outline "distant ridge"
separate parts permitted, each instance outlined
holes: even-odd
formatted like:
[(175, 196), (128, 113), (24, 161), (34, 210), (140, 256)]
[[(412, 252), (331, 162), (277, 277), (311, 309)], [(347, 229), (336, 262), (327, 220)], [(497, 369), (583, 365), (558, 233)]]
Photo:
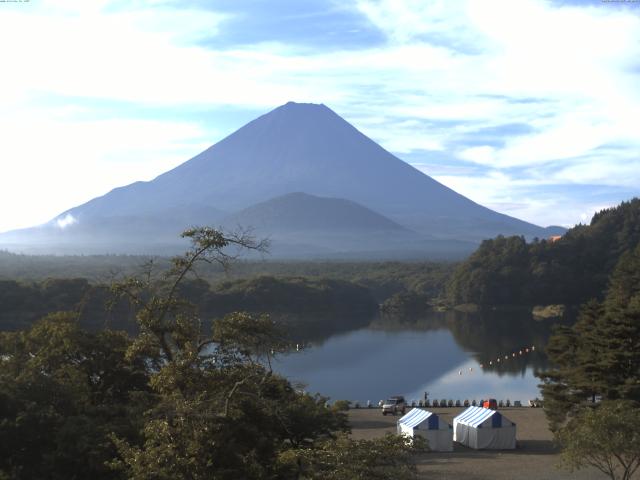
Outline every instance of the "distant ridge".
[[(362, 222), (372, 221), (374, 214), (428, 239), (474, 242), (501, 234), (545, 237), (551, 234), (548, 230), (483, 207), (448, 188), (389, 153), (324, 105), (304, 104), (290, 102), (254, 120), (190, 160), (148, 182), (138, 182), (119, 188), (63, 213), (44, 226), (0, 235), (0, 246), (9, 243), (27, 248), (35, 242), (45, 251), (55, 243), (71, 250), (138, 253), (151, 243), (171, 245), (172, 239), (188, 224), (216, 224), (235, 215), (250, 220), (253, 206), (294, 193), (353, 202), (361, 207)], [(343, 206), (336, 205), (335, 219), (325, 218), (325, 229), (338, 225)], [(418, 255), (429, 256), (429, 247), (425, 244)], [(302, 225), (303, 212), (298, 211), (297, 226)], [(300, 206), (314, 203), (301, 201)], [(350, 222), (358, 223), (352, 215)]]
[(271, 255), (276, 257), (303, 258), (363, 258), (409, 259), (429, 251), (434, 258), (444, 258), (459, 257), (473, 250), (474, 244), (462, 242), (451, 244), (420, 235), (377, 213), (350, 200), (320, 197), (298, 192), (294, 192), (256, 204), (222, 220), (223, 226), (230, 230), (246, 225), (251, 225), (256, 236), (269, 238), (272, 242)]
[(364, 233), (374, 231), (394, 233), (409, 233), (408, 229), (377, 213), (352, 201), (334, 198), (319, 197), (300, 192), (294, 192), (270, 199), (247, 208), (222, 220), (223, 225), (231, 228), (237, 225), (250, 225), (257, 229), (266, 233), (277, 231), (329, 231), (338, 233), (351, 232)]

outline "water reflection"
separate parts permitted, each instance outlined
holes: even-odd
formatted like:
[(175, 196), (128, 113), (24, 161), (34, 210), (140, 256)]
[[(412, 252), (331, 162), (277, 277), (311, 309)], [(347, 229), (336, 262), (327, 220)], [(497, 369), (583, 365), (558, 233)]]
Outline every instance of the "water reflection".
[[(480, 369), (478, 363), (473, 360), (469, 360), (444, 373), (436, 379), (429, 381), (404, 394), (409, 401), (422, 399), (425, 391), (429, 393), (429, 399), (450, 399), (463, 401), (467, 398), (470, 402), (474, 399), (478, 401), (488, 398), (495, 398), (500, 400), (521, 401), (523, 405), (529, 400), (540, 396), (537, 385), (539, 381), (533, 376), (533, 369), (528, 368), (519, 375), (497, 375), (493, 372)], [(468, 368), (474, 368), (471, 373)], [(462, 371), (462, 375), (458, 374)]]
[[(318, 335), (310, 342), (311, 348), (281, 358), (276, 365), (277, 370), (292, 380), (304, 383), (308, 391), (319, 392), (332, 398), (374, 402), (391, 394), (404, 394), (409, 399), (422, 399), (425, 391), (430, 392), (430, 398), (477, 399), (489, 397), (525, 401), (539, 395), (534, 370), (546, 368), (546, 360), (543, 351), (551, 330), (550, 323), (534, 321), (522, 312), (493, 312), (477, 314), (465, 314), (458, 312), (433, 312), (422, 318), (401, 318), (379, 317), (373, 320), (368, 327), (332, 335)], [(519, 355), (520, 350), (535, 345), (535, 350)]]
[[(379, 317), (370, 324), (371, 328), (386, 330), (393, 329), (423, 331), (438, 329), (446, 329), (451, 333), (459, 346), (487, 370), (491, 371), (500, 376), (507, 374), (522, 374), (528, 369), (543, 369), (547, 367), (546, 357), (542, 351), (551, 333), (552, 323), (533, 320), (529, 312), (521, 310), (480, 312), (471, 314), (454, 311), (432, 312), (422, 318), (390, 317)], [(538, 347), (533, 351), (525, 352), (532, 346)], [(506, 354), (509, 358), (505, 359)]]

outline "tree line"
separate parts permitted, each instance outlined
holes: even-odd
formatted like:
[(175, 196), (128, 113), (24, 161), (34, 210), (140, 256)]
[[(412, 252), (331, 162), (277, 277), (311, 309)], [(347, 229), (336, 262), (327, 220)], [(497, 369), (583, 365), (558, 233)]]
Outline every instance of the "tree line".
[[(367, 322), (378, 309), (377, 303), (367, 289), (351, 282), (339, 280), (274, 277), (261, 276), (256, 278), (225, 281), (212, 286), (204, 280), (196, 278), (185, 278), (178, 287), (181, 296), (196, 306), (203, 318), (212, 319), (239, 310), (272, 314), (273, 318), (279, 318), (301, 328), (314, 322), (323, 322), (332, 317), (352, 328)], [(62, 311), (75, 311), (82, 327), (92, 330), (108, 327), (127, 330), (132, 332), (137, 330), (132, 308), (127, 299), (113, 300), (111, 286), (106, 284), (93, 285), (87, 279), (50, 279), (42, 282), (28, 283), (11, 280), (0, 281), (0, 329), (11, 330), (26, 328), (49, 312)]]
[(605, 298), (601, 301), (591, 300), (582, 306), (578, 320), (573, 326), (557, 326), (547, 346), (547, 353), (553, 368), (540, 374), (546, 413), (557, 439), (563, 447), (565, 462), (571, 467), (593, 466), (612, 478), (630, 479), (640, 466), (640, 244), (635, 248), (622, 254), (612, 274)]
[[(238, 259), (231, 271), (225, 271), (219, 264), (204, 265), (199, 268), (199, 278), (213, 285), (230, 280), (249, 279), (262, 276), (280, 278), (300, 277), (310, 279), (345, 280), (367, 288), (379, 304), (396, 293), (411, 291), (434, 297), (441, 295), (445, 284), (455, 264), (447, 262), (416, 261), (412, 262), (384, 261), (273, 261), (266, 255), (264, 261)], [(108, 284), (116, 278), (138, 274), (141, 266), (153, 262), (159, 270), (170, 268), (170, 259), (166, 257), (148, 256), (114, 255), (58, 256), (16, 254), (0, 250), (0, 280), (15, 280), (25, 284), (57, 279), (85, 278), (93, 285)]]
[(465, 261), (458, 265), (447, 285), (447, 300), (453, 305), (469, 303), (481, 305), (522, 305), (527, 306), (557, 304), (579, 305), (593, 298), (602, 299), (605, 293), (609, 277), (623, 254), (632, 250), (640, 240), (640, 199), (635, 198), (614, 208), (606, 209), (594, 215), (590, 225), (579, 225), (571, 229), (557, 241), (535, 239), (529, 243), (522, 237), (500, 237), (484, 241), (477, 250)]

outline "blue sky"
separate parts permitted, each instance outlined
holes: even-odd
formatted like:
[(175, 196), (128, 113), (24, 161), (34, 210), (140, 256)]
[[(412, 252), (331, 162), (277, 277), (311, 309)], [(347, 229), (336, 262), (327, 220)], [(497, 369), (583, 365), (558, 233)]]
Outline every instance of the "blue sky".
[(586, 223), (595, 211), (638, 195), (640, 184), (640, 2), (589, 1), (491, 0), (428, 1), (422, 0), (257, 0), (181, 1), (33, 0), (0, 3), (0, 133), (0, 179), (0, 231), (43, 223), (65, 210), (135, 180), (148, 180), (190, 158), (255, 117), (289, 100), (326, 104), (388, 150), (448, 186), (486, 206), (541, 225)]

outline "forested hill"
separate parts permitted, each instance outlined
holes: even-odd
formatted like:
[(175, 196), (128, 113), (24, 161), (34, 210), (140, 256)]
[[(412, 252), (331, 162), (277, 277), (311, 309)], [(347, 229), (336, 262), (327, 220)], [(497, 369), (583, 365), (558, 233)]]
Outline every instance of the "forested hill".
[(578, 305), (592, 298), (602, 298), (608, 285), (609, 277), (623, 254), (634, 249), (640, 241), (640, 199), (635, 198), (614, 208), (603, 210), (595, 214), (590, 225), (577, 225), (555, 242), (545, 239), (527, 243), (523, 237), (499, 237), (486, 241), (464, 262), (457, 267), (447, 287), (447, 299), (454, 304), (474, 303), (480, 305), (516, 305), (559, 304)]
[[(298, 277), (283, 277), (259, 276), (254, 278), (222, 282), (213, 286), (201, 279), (183, 280), (179, 290), (181, 297), (195, 306), (201, 317), (209, 321), (235, 311), (245, 311), (271, 314), (275, 320), (285, 323), (297, 334), (310, 332), (317, 333), (323, 330), (336, 330), (360, 327), (366, 325), (377, 311), (377, 304), (369, 289), (348, 281), (333, 279), (309, 279)], [(108, 284), (90, 284), (85, 278), (68, 279), (50, 279), (43, 282), (29, 283), (0, 279), (0, 331), (24, 329), (49, 313), (59, 311), (74, 311), (82, 328), (95, 331), (106, 327), (131, 331), (135, 328), (134, 316), (135, 307), (124, 301), (113, 302), (115, 298)]]

